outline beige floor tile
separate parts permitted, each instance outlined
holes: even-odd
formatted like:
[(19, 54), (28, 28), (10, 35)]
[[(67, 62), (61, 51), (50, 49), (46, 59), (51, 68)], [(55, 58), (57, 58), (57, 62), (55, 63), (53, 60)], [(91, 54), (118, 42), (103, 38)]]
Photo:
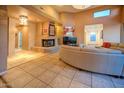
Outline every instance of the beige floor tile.
[(8, 85), (14, 88), (22, 88), (28, 83), (32, 80), (34, 79), (31, 75), (27, 74), (23, 74), (23, 75), (10, 82), (8, 82)]
[(65, 88), (69, 87), (70, 82), (71, 84), (71, 79), (68, 78), (64, 76), (60, 75), (58, 75), (49, 85), (55, 88)]
[[(52, 53), (54, 54), (48, 53), (38, 53), (30, 51), (21, 51), (17, 53), (16, 54), (16, 55), (8, 59), (8, 68), (12, 68), (13, 69), (9, 69), (6, 75), (3, 76), (3, 78), (7, 84), (7, 86), (0, 81), (0, 87), (25, 87), (45, 87), (49, 88), (53, 87), (62, 88), (66, 87), (75, 88), (96, 87), (94, 88), (102, 87), (100, 88), (108, 87), (115, 87), (124, 88), (124, 79), (121, 79), (112, 77), (105, 75), (97, 74), (93, 73), (91, 79), (91, 74), (90, 72), (82, 71), (78, 71), (75, 68), (68, 65), (61, 60), (59, 60), (59, 53)], [(35, 78), (35, 80), (34, 77), (39, 78), (37, 79)], [(16, 65), (18, 67), (15, 67)], [(31, 74), (28, 74), (29, 72)], [(26, 73), (27, 71), (28, 73)], [(35, 76), (33, 77), (31, 76)], [(47, 84), (49, 85), (46, 85)]]
[(124, 88), (124, 78), (118, 78), (112, 77), (112, 80), (115, 86), (115, 87), (120, 88)]
[(47, 70), (47, 69), (39, 67), (38, 67), (36, 68), (35, 68), (31, 70), (30, 70), (27, 72), (34, 76), (37, 77)]
[(42, 56), (42, 61), (46, 62), (50, 62), (52, 60), (50, 59), (46, 56), (44, 56), (43, 58)]
[(17, 67), (23, 68), (21, 69), (25, 69), (30, 66), (33, 65), (32, 61), (28, 62)]
[(90, 88), (90, 87), (77, 81), (74, 81), (74, 79), (71, 83), (70, 88)]
[(59, 61), (55, 59), (51, 59), (53, 60), (49, 61), (49, 63), (56, 65), (58, 62)]
[(67, 64), (60, 60), (58, 60), (57, 65), (64, 67), (68, 65)]
[(39, 53), (31, 51), (27, 51), (21, 50), (22, 51), (17, 51), (15, 55), (10, 57), (8, 57), (8, 65), (7, 63), (8, 67), (9, 68), (10, 68), (20, 65), (24, 63), (26, 63), (30, 61), (41, 57), (45, 55), (45, 53)]
[(67, 65), (60, 73), (60, 74), (65, 76), (71, 79), (73, 78), (76, 72), (77, 71), (79, 71), (73, 67)]
[(47, 87), (47, 84), (46, 84), (41, 81), (37, 79), (35, 79), (33, 80), (26, 85), (25, 88), (43, 88)]
[(46, 88), (53, 88), (49, 85), (48, 84)]
[(49, 57), (58, 58), (59, 57), (59, 53), (56, 53), (49, 55)]
[(41, 60), (43, 59), (38, 59), (36, 63), (34, 60), (34, 64), (36, 65), (40, 65), (39, 66), (44, 64), (47, 63)]
[(49, 59), (54, 60), (58, 60), (58, 57), (52, 56), (48, 56)]
[(25, 59), (19, 59), (17, 60), (12, 62), (8, 62), (8, 63), (7, 65), (8, 69), (15, 67), (24, 63), (28, 60)]
[(51, 68), (48, 69), (52, 71), (54, 71), (52, 72), (58, 73), (63, 71), (64, 67), (56, 65), (55, 65)]
[(74, 80), (82, 83), (88, 86), (91, 86), (91, 73), (90, 72), (82, 71), (77, 71), (74, 77)]
[(22, 75), (26, 73), (22, 70), (16, 67), (17, 68), (13, 68), (9, 70), (8, 71), (3, 77), (3, 79), (7, 82), (9, 82), (16, 79), (16, 78), (21, 76)]
[(38, 77), (39, 79), (47, 84), (49, 84), (57, 75), (55, 72), (47, 70), (47, 71), (43, 73)]
[(21, 65), (18, 67), (26, 71), (29, 71), (33, 70), (33, 69), (38, 67), (39, 65), (32, 62), (28, 62), (28, 63)]
[(110, 76), (99, 74), (92, 73), (92, 87), (95, 88), (113, 88), (114, 87)]
[(46, 63), (42, 65), (39, 67), (49, 69), (53, 67), (54, 65), (50, 63)]

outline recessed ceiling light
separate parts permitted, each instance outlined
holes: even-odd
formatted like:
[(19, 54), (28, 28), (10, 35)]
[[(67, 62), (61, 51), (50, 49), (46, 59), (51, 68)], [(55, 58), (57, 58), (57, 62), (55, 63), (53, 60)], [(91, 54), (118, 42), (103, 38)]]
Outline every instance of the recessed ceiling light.
[(85, 9), (90, 7), (92, 5), (73, 5), (72, 4), (73, 8), (78, 9)]

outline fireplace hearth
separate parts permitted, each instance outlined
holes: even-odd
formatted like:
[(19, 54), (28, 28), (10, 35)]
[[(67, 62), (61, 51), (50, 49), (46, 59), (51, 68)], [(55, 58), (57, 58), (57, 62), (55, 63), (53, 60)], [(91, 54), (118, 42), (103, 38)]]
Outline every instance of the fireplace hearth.
[(42, 41), (42, 47), (51, 47), (55, 46), (55, 39), (42, 39), (41, 43)]

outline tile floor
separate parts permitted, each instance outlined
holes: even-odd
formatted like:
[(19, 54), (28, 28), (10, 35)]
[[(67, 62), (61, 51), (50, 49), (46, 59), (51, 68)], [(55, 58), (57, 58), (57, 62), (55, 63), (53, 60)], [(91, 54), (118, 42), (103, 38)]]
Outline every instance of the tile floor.
[(36, 58), (32, 60), (27, 60), (29, 61), (22, 63), (24, 64), (20, 64), (8, 69), (8, 70), (7, 74), (0, 78), (0, 86), (1, 88), (5, 87), (14, 88), (116, 88), (114, 87), (124, 88), (124, 79), (122, 79), (111, 76), (100, 74), (93, 73), (81, 70), (79, 70), (67, 64), (60, 60), (59, 61), (58, 53), (53, 53), (55, 54), (48, 54), (44, 56)]
[(22, 50), (18, 49), (17, 51), (16, 49), (16, 52), (14, 56), (12, 56), (8, 57), (8, 62), (7, 66), (8, 64), (8, 69), (11, 68), (12, 68), (18, 65), (25, 63), (29, 61), (43, 56), (49, 53), (42, 53), (31, 51)]

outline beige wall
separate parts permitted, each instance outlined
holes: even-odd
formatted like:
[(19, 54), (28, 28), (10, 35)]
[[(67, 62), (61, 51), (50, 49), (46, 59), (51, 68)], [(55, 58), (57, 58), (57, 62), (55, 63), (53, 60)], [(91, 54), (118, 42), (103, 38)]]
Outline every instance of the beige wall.
[(56, 29), (56, 35), (58, 39), (58, 44), (61, 45), (63, 41), (63, 39), (62, 39), (64, 32), (63, 34), (63, 29), (62, 25), (57, 24), (55, 25)]
[(124, 24), (124, 6), (122, 6), (122, 18), (121, 19)]
[(22, 49), (28, 50), (35, 45), (35, 37), (36, 27), (36, 23), (28, 22), (28, 26), (19, 26), (18, 23), (19, 21), (17, 19), (13, 18), (10, 17), (9, 20), (9, 56), (11, 56), (15, 54), (15, 40), (16, 42), (15, 37), (15, 33), (22, 32)]
[[(57, 21), (60, 22), (60, 20), (59, 13), (52, 8), (51, 6), (46, 5), (36, 6), (38, 5), (34, 6), (33, 7), (39, 10), (42, 15), (50, 19), (51, 20)], [(42, 7), (44, 9), (39, 8)]]
[(17, 25), (17, 20), (13, 19), (14, 18), (9, 18), (9, 56), (13, 55), (15, 52), (15, 33), (17, 32), (16, 23)]
[(0, 75), (2, 75), (6, 72), (7, 66), (7, 58), (8, 52), (7, 54), (8, 50), (7, 52), (8, 48), (8, 19), (6, 11), (6, 7), (3, 6), (3, 8), (1, 5), (0, 10)]
[(35, 39), (36, 29), (37, 31), (36, 27), (36, 23), (34, 23), (30, 22), (29, 25), (28, 31), (29, 35), (29, 49), (30, 49), (35, 46)]
[(37, 23), (37, 28), (35, 36), (35, 46), (40, 47), (41, 47), (41, 41), (42, 29), (42, 25), (44, 24), (40, 23)]
[(25, 27), (21, 27), (20, 30), (17, 30), (22, 32), (22, 49), (27, 50), (29, 49), (29, 26), (23, 26)]
[[(43, 35), (42, 30), (43, 29), (48, 29), (49, 31), (49, 21), (41, 23), (37, 23), (37, 28), (35, 36), (36, 41), (35, 44), (36, 47), (41, 47), (42, 43), (41, 45), (42, 42), (41, 41), (42, 38), (52, 38), (55, 36), (49, 36), (49, 32), (45, 35)], [(55, 37), (60, 40), (57, 42), (60, 44), (62, 44), (63, 30), (62, 25), (56, 23), (55, 26), (56, 30), (56, 34)]]
[(61, 13), (60, 16), (61, 21), (64, 27), (65, 26), (74, 26), (75, 25), (74, 21), (74, 17), (72, 13)]
[[(104, 6), (97, 8), (88, 10), (80, 13), (78, 13), (74, 15), (75, 27), (75, 36), (79, 37), (78, 38), (79, 42), (80, 43), (84, 42), (84, 27), (85, 25), (94, 24), (103, 24), (104, 28), (103, 26), (103, 37), (104, 41), (115, 42), (120, 42), (120, 28), (121, 30), (120, 18), (121, 14), (120, 16), (120, 10), (121, 10), (120, 6)], [(111, 9), (111, 15), (107, 17), (97, 18), (93, 18), (93, 12), (103, 10), (105, 9)]]
[(64, 43), (63, 42), (63, 37), (62, 39), (64, 32), (64, 26), (70, 26), (75, 27), (74, 16), (74, 14), (70, 13), (62, 13), (60, 14), (60, 18), (62, 25), (61, 26), (57, 26), (57, 35), (59, 43), (60, 44)]

